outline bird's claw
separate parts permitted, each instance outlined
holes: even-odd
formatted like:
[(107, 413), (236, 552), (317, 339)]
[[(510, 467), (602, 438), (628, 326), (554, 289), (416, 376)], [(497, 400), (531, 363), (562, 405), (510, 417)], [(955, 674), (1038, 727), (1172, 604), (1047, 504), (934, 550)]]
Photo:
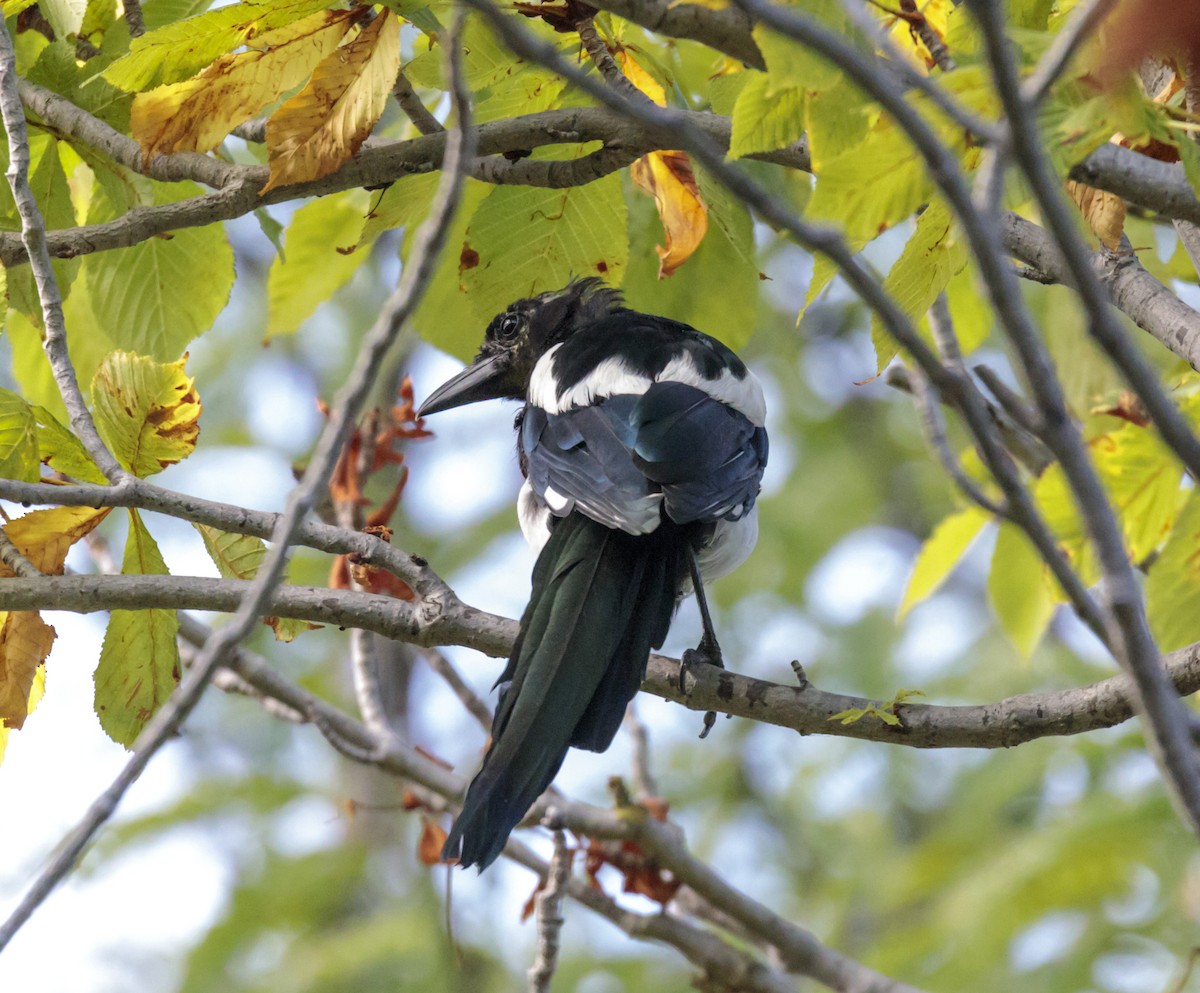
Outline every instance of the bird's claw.
[[(724, 669), (723, 657), (719, 645), (715, 640), (704, 636), (697, 648), (685, 650), (682, 656), (679, 677), (679, 690), (689, 696), (689, 690), (686, 684), (686, 677), (694, 667), (705, 664)], [(704, 740), (715, 725), (717, 714), (713, 711), (706, 711), (703, 720), (703, 727), (699, 737)]]

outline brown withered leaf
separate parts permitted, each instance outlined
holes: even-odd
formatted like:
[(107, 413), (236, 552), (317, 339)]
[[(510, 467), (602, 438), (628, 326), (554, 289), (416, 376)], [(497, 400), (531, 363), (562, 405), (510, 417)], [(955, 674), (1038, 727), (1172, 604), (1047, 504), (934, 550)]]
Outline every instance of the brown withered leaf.
[(379, 119), (400, 68), (400, 18), (386, 9), (353, 40), (327, 57), (317, 66), (307, 86), (278, 109), (268, 121), (266, 133), (270, 176), (261, 193), (280, 185), (315, 179), (332, 173), (356, 153)]
[(630, 174), (635, 184), (654, 198), (665, 235), (665, 245), (655, 247), (660, 260), (659, 279), (670, 276), (697, 250), (707, 231), (707, 207), (702, 199), (687, 155), (680, 151), (651, 152), (631, 164)]
[(3, 615), (3, 624), (0, 628), (0, 724), (9, 729), (20, 729), (29, 713), (29, 701), (37, 669), (47, 658), (56, 635), (54, 628), (46, 624), (36, 612), (10, 612)]
[(1089, 226), (1105, 248), (1111, 251), (1117, 251), (1120, 246), (1126, 212), (1125, 202), (1114, 194), (1071, 180), (1067, 180), (1067, 191), (1079, 208)]
[(353, 11), (321, 11), (262, 37), (256, 46), (247, 51), (222, 56), (192, 79), (162, 86), (134, 98), (129, 124), (147, 162), (154, 154), (182, 151), (207, 151), (216, 147), (236, 126), (249, 119), (286, 92), (302, 84), (316, 65), (333, 52), (346, 32), (360, 15)]
[(423, 828), (418, 843), (417, 855), (421, 862), (428, 866), (436, 865), (442, 862), (441, 853), (447, 837), (447, 831), (429, 816), (423, 816)]
[(1152, 422), (1144, 403), (1138, 395), (1131, 391), (1122, 391), (1114, 406), (1093, 408), (1091, 412), (1117, 417), (1140, 427), (1147, 427)]

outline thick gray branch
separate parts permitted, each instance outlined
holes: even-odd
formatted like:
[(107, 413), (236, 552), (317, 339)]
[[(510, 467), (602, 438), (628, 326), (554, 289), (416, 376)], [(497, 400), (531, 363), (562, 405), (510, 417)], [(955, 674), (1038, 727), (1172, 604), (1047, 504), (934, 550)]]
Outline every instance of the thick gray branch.
[[(1081, 688), (1019, 695), (990, 704), (971, 706), (945, 706), (905, 703), (898, 711), (902, 723), (896, 727), (869, 716), (847, 725), (833, 719), (838, 713), (885, 702), (823, 691), (812, 685), (785, 685), (700, 665), (689, 670), (686, 692), (679, 690), (679, 660), (653, 655), (642, 689), (697, 711), (712, 710), (792, 729), (801, 734), (826, 734), (926, 748), (1008, 748), (1037, 738), (1077, 734), (1121, 724), (1132, 716), (1130, 680), (1121, 675)], [(426, 599), (410, 603), (374, 594), (284, 585), (264, 604), (263, 612), (338, 627), (355, 627), (419, 645), (463, 645), (498, 658), (508, 655), (518, 624), (454, 600)], [(232, 611), (248, 585), (245, 581), (191, 577), (149, 576), (69, 576), (0, 580), (0, 610), (65, 610), (78, 613), (151, 608)], [(1167, 673), (1179, 695), (1200, 691), (1200, 646), (1191, 646), (1164, 657)]]

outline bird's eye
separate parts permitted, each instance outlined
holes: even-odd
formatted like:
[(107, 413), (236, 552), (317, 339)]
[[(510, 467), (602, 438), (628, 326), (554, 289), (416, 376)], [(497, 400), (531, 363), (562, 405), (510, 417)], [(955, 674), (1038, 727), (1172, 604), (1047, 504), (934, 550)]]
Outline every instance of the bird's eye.
[(521, 327), (521, 322), (519, 316), (512, 314), (505, 314), (501, 320), (498, 329), (498, 337), (502, 340), (509, 341), (516, 337)]

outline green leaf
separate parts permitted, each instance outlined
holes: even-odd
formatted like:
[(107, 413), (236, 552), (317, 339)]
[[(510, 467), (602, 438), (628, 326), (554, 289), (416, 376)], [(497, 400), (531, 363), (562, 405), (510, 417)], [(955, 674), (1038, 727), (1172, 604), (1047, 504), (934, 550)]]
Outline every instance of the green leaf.
[(902, 620), (913, 607), (931, 595), (942, 585), (990, 520), (989, 514), (977, 507), (970, 506), (942, 520), (924, 543), (917, 557), (898, 612), (898, 619)]
[(489, 86), (479, 94), (475, 107), (477, 123), (483, 123), (539, 112), (554, 107), (565, 89), (566, 83), (556, 74), (538, 67), (525, 66), (506, 75)]
[(269, 32), (333, 5), (331, 0), (244, 0), (233, 4), (165, 25), (131, 41), (129, 54), (108, 66), (101, 75), (109, 82), (127, 91), (138, 91), (187, 79), (219, 57), (252, 41), (258, 46), (270, 44)]
[(253, 536), (229, 533), (203, 524), (193, 524), (203, 541), (206, 550), (223, 578), (247, 580), (254, 577), (266, 553), (266, 546), (261, 540)]
[(96, 426), (118, 461), (137, 476), (144, 478), (186, 458), (195, 449), (201, 405), (193, 380), (184, 373), (185, 358), (167, 365), (130, 352), (117, 351), (108, 356), (97, 371), (91, 388)]
[(1182, 466), (1154, 431), (1136, 424), (1127, 424), (1122, 428), (1095, 438), (1091, 443), (1091, 450), (1099, 473), (1117, 512), (1131, 557), (1136, 561), (1143, 560), (1160, 545), (1170, 530), (1175, 516), (1184, 475)]
[(423, 3), (419, 0), (380, 0), (380, 5), (389, 8), (428, 35), (435, 35), (444, 30), (443, 26), (434, 12), (431, 4)]
[(650, 198), (633, 192), (629, 202), (630, 260), (623, 288), (629, 306), (687, 323), (737, 349), (743, 346), (753, 334), (761, 284), (754, 245), (752, 220), (739, 203), (723, 197), (712, 179), (697, 170), (696, 175), (703, 197), (709, 205), (709, 226), (705, 238), (686, 264), (667, 279), (658, 279), (658, 258), (653, 246), (662, 238), (658, 217)]
[(933, 197), (933, 183), (922, 159), (897, 126), (887, 117), (882, 117), (859, 144), (829, 158), (817, 172), (817, 182), (808, 213), (815, 219), (825, 219), (838, 222), (851, 243), (865, 244), (883, 231), (909, 216)]
[(724, 116), (732, 115), (738, 97), (745, 86), (759, 74), (747, 70), (723, 74), (713, 77), (709, 82), (709, 101), (712, 112)]
[(362, 220), (362, 228), (356, 243), (360, 247), (368, 245), (384, 231), (417, 223), (427, 212), (429, 204), (438, 184), (439, 177), (438, 173), (428, 173), (400, 179), (386, 188)]
[(840, 155), (851, 149), (860, 147), (866, 135), (869, 123), (867, 112), (869, 106), (861, 90), (841, 76), (830, 86), (810, 95), (805, 104), (805, 123), (810, 155), (814, 170), (822, 170)]
[(36, 424), (33, 411), (27, 402), (17, 394), (0, 388), (0, 478), (36, 483), (40, 477), (40, 464)]
[(60, 38), (77, 34), (82, 26), (87, 5), (87, 0), (40, 0), (39, 8), (54, 30), (55, 35)]
[(768, 93), (772, 95), (793, 89), (810, 93), (822, 91), (833, 85), (841, 75), (840, 68), (812, 50), (761, 24), (756, 24), (753, 29), (753, 37), (767, 64)]
[(312, 201), (296, 211), (284, 237), (286, 261), (282, 255), (273, 260), (268, 278), (268, 336), (294, 332), (313, 311), (349, 280), (358, 267), (370, 256), (367, 250), (353, 250), (363, 226), (363, 216), (368, 208), (368, 193), (362, 190), (353, 190)]
[(60, 40), (49, 45), (43, 50), (28, 75), (30, 81), (49, 89), (122, 132), (128, 132), (131, 96), (97, 77), (92, 63), (81, 64), (76, 60), (74, 46), (66, 41)]
[(871, 716), (890, 726), (899, 726), (901, 722), (898, 716), (873, 703), (863, 708), (850, 708), (831, 715), (826, 720), (831, 721), (837, 721), (843, 725), (848, 725), (856, 723), (866, 717)]
[(44, 407), (36, 406), (32, 408), (37, 424), (37, 442), (41, 461), (46, 463), (53, 469), (71, 478), (90, 483), (105, 484), (106, 479), (86, 452), (80, 440), (65, 427)]
[[(254, 578), (266, 553), (266, 545), (259, 539), (252, 536), (229, 533), (206, 525), (193, 524), (203, 541), (205, 548), (223, 578), (248, 580)], [(292, 618), (268, 617), (264, 621), (273, 629), (276, 639), (283, 642), (292, 642), (299, 634), (321, 627), (306, 621)]]
[(1024, 533), (1016, 525), (1006, 522), (1001, 524), (992, 560), (988, 583), (992, 603), (1002, 628), (1023, 657), (1029, 657), (1044, 633), (1054, 613), (1055, 599), (1053, 589), (1046, 579), (1044, 563)]
[[(114, 741), (130, 747), (153, 715), (171, 694), (180, 679), (180, 658), (176, 641), (179, 624), (176, 611), (159, 609), (113, 610), (101, 648), (100, 659), (95, 674), (95, 709), (104, 730)], [(168, 571), (157, 545), (135, 510), (129, 510), (130, 526), (121, 570), (123, 575), (167, 575)]]
[[(468, 297), (477, 320), (484, 323), (515, 299), (562, 287), (574, 276), (598, 274), (617, 287), (623, 282), (628, 260), (627, 214), (619, 176), (614, 174), (580, 187), (558, 190), (502, 185), (487, 195), (469, 223), (460, 259), (462, 292)], [(446, 328), (432, 343), (452, 351), (469, 343), (472, 352), (480, 340), (480, 325), (467, 328)]]
[(148, 31), (152, 32), (167, 25), (202, 13), (211, 6), (212, 0), (145, 0), (142, 5), (143, 18)]
[[(1060, 464), (1056, 463), (1048, 467), (1038, 479), (1034, 488), (1035, 501), (1068, 561), (1085, 585), (1091, 585), (1099, 579), (1100, 571), (1093, 546), (1086, 533), (1071, 491)], [(1061, 592), (1056, 590), (1056, 597), (1063, 599)]]
[(799, 87), (774, 85), (769, 75), (756, 75), (742, 89), (737, 99), (732, 118), (732, 131), (729, 154), (734, 158), (784, 148), (798, 140), (804, 134), (804, 93)]
[[(70, 190), (59, 152), (69, 148), (41, 129), (29, 127), (30, 164), (29, 184), (48, 231), (75, 227), (76, 221)], [(11, 307), (28, 316), (39, 327), (42, 322), (41, 306), (30, 266), (24, 265), (15, 268), (7, 274), (7, 290)], [(53, 259), (52, 264), (62, 295), (67, 298), (80, 266), (80, 260)], [(19, 232), (21, 225), (7, 182), (0, 183), (0, 204), (3, 208), (0, 226)]]
[[(472, 299), (468, 296), (462, 281), (462, 268), (472, 257), (465, 250), (467, 246), (467, 229), (478, 207), (493, 187), (469, 178), (464, 186), (459, 210), (446, 236), (446, 246), (437, 271), (413, 317), (413, 325), (425, 340), (465, 361), (475, 355), (486, 326), (475, 313)], [(429, 210), (427, 203), (407, 221), (402, 247), (402, 261), (410, 257), (413, 235)]]
[(1172, 651), (1200, 640), (1200, 611), (1196, 608), (1200, 600), (1200, 493), (1193, 492), (1188, 499), (1156, 561), (1150, 569), (1145, 589), (1149, 624), (1161, 651)]
[(31, 403), (41, 403), (61, 417), (66, 418), (65, 409), (48, 360), (43, 349), (41, 331), (31, 323), (27, 316), (18, 310), (8, 310), (5, 331), (12, 354), (12, 373), (24, 397)]
[[(884, 282), (884, 288), (905, 313), (916, 323), (920, 321), (953, 276), (965, 267), (968, 255), (965, 247), (955, 234), (949, 209), (940, 199), (934, 201), (917, 221), (916, 228)], [(877, 359), (877, 371), (881, 372), (898, 352), (898, 344), (885, 329), (878, 315), (872, 314), (871, 333)]]
[(802, 319), (807, 310), (811, 306), (839, 272), (838, 266), (831, 258), (823, 253), (814, 253), (813, 258), (813, 270), (809, 285), (806, 291), (804, 303), (797, 316), (797, 324)]
[(970, 354), (982, 345), (990, 333), (994, 322), (994, 316), (988, 301), (978, 287), (973, 269), (969, 266), (965, 266), (949, 280), (945, 290), (951, 318), (960, 348), (964, 355)]
[(85, 13), (78, 33), (84, 37), (90, 37), (94, 35), (101, 35), (116, 22), (117, 6), (116, 0), (87, 0)]
[[(210, 328), (229, 298), (234, 279), (234, 253), (222, 225), (175, 230), (169, 238), (153, 238), (119, 251), (92, 253), (82, 261), (86, 297), (97, 327), (116, 345), (166, 362), (178, 357), (195, 337)], [(174, 202), (203, 193), (197, 185), (186, 182), (177, 184), (154, 184), (156, 203)], [(111, 219), (111, 207), (94, 200), (88, 223)]]
[(276, 255), (280, 261), (286, 261), (283, 245), (283, 238), (284, 226), (269, 213), (265, 207), (261, 207), (254, 210), (254, 215), (259, 224), (260, 229), (274, 247), (276, 251)]

